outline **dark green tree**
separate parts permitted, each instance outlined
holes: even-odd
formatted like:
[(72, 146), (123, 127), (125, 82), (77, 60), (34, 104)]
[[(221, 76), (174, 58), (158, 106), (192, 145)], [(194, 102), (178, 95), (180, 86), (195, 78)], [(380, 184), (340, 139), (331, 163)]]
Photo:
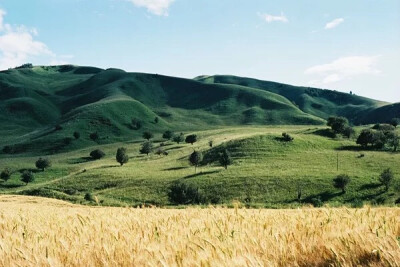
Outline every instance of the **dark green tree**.
[(131, 121), (131, 125), (134, 130), (138, 130), (142, 127), (142, 123), (139, 119), (135, 118), (134, 117)]
[(98, 149), (91, 151), (90, 156), (92, 159), (97, 160), (102, 158), (106, 155), (105, 154), (102, 150)]
[(373, 144), (374, 140), (374, 131), (370, 129), (363, 129), (357, 139), (356, 143), (362, 146), (363, 147), (367, 147), (368, 145), (369, 144)]
[(399, 147), (400, 142), (400, 138), (397, 132), (393, 131), (386, 135), (387, 140), (387, 144), (391, 147), (393, 148), (393, 152), (396, 152), (398, 147)]
[(9, 180), (11, 176), (12, 172), (11, 169), (7, 168), (4, 168), (2, 172), (0, 174), (0, 178), (5, 181)]
[(122, 166), (129, 161), (129, 156), (128, 156), (126, 148), (122, 147), (117, 149), (116, 157), (116, 161)]
[(197, 135), (195, 134), (191, 134), (193, 135), (189, 135), (185, 138), (185, 142), (188, 143), (192, 144), (193, 145), (196, 141), (197, 143)]
[(45, 158), (39, 158), (36, 162), (35, 164), (37, 168), (43, 170), (41, 171), (45, 171), (45, 169), (51, 167), (51, 161), (49, 159)]
[(153, 145), (150, 141), (146, 141), (148, 142), (143, 143), (140, 149), (140, 153), (143, 154), (149, 155), (153, 149)]
[(331, 127), (331, 128), (336, 134), (343, 133), (343, 132), (345, 128), (348, 124), (348, 120), (347, 119), (343, 117), (340, 117), (330, 116), (327, 121), (327, 125)]
[(184, 134), (182, 133), (178, 134), (180, 135), (176, 135), (173, 137), (173, 141), (177, 143), (178, 144), (179, 144), (185, 140)]
[(346, 192), (346, 188), (350, 181), (350, 177), (349, 176), (345, 174), (340, 174), (342, 175), (339, 175), (333, 179), (333, 186), (338, 189), (341, 189), (342, 191), (342, 193), (344, 193)]
[(388, 191), (391, 184), (394, 178), (394, 176), (392, 170), (390, 168), (386, 168), (380, 175), (379, 178), (379, 182), (383, 185), (385, 186), (385, 191)]
[(164, 132), (162, 136), (164, 139), (170, 140), (174, 135), (172, 131), (168, 130)]
[(390, 124), (396, 128), (400, 123), (400, 118), (392, 118)]
[(27, 184), (34, 181), (35, 180), (34, 173), (33, 175), (32, 171), (26, 170), (21, 174), (21, 181), (25, 182)]
[(147, 140), (149, 141), (152, 137), (153, 139), (153, 134), (150, 132), (147, 131), (143, 132), (143, 133), (142, 137)]
[(347, 138), (350, 138), (355, 135), (355, 131), (352, 127), (348, 126), (346, 126), (343, 130), (342, 134)]
[(96, 132), (92, 132), (94, 133), (90, 133), (89, 138), (94, 141), (96, 142), (99, 138), (99, 134)]
[(73, 133), (73, 137), (76, 139), (79, 139), (80, 137), (80, 133), (76, 131)]
[(220, 153), (219, 157), (219, 161), (222, 167), (223, 166), (226, 170), (228, 166), (232, 164), (232, 160), (230, 154), (227, 149), (224, 149), (222, 153)]
[(203, 157), (202, 153), (198, 151), (194, 151), (189, 157), (189, 161), (191, 165), (195, 166), (195, 173), (197, 172), (197, 168), (200, 164), (203, 158)]
[(159, 121), (159, 118), (157, 117), (155, 117), (154, 121), (157, 125)]

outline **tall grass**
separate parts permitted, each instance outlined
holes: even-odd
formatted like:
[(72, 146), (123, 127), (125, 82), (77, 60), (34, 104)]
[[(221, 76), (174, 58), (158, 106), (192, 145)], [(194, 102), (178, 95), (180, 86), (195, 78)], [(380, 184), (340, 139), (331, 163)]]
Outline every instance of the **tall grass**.
[(399, 238), (400, 234), (400, 209), (394, 208), (332, 209), (262, 210), (211, 208), (206, 209), (192, 208), (180, 210), (148, 208), (144, 209), (87, 207), (75, 206), (59, 201), (28, 197), (1, 196), (0, 201), (0, 266), (7, 266), (255, 266), (399, 266), (400, 260)]

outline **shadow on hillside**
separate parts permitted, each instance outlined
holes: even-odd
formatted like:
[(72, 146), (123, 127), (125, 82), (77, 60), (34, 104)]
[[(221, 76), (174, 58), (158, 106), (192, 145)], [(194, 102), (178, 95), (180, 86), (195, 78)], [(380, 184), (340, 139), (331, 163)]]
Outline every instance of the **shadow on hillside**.
[(175, 146), (177, 147), (172, 147), (164, 150), (167, 151), (175, 150), (185, 147), (183, 146)]
[(367, 190), (374, 189), (378, 188), (382, 186), (382, 184), (378, 183), (372, 183), (368, 184), (365, 184), (359, 187), (360, 190)]
[(342, 146), (335, 149), (337, 150), (344, 151), (342, 150), (351, 151), (377, 151), (374, 147), (368, 146), (370, 147), (364, 147), (357, 145), (349, 145), (345, 146)]
[(220, 170), (216, 170), (212, 171), (209, 171), (196, 173), (194, 174), (188, 175), (182, 178), (187, 179), (192, 178), (205, 175), (209, 174), (218, 173), (219, 171)]
[(336, 138), (335, 133), (332, 132), (331, 129), (327, 128), (325, 129), (319, 129), (312, 132), (309, 132), (312, 134), (324, 137), (332, 138)]
[(80, 157), (78, 158), (68, 159), (67, 162), (69, 164), (79, 164), (89, 162), (94, 160), (90, 157)]
[(33, 173), (36, 173), (43, 172), (43, 171), (39, 169), (27, 168), (22, 168), (18, 170), (17, 171), (17, 172), (22, 173), (25, 171), (29, 171)]
[(112, 168), (121, 167), (121, 165), (105, 165), (103, 166), (102, 166), (95, 168), (92, 169), (101, 169)]
[(340, 196), (344, 194), (341, 192), (336, 192), (334, 193), (329, 191), (325, 191), (321, 193), (308, 196), (301, 201), (308, 203), (312, 203), (312, 199), (317, 198), (321, 199), (322, 202), (330, 201), (332, 199), (338, 196)]
[(25, 186), (25, 184), (8, 184), (0, 183), (0, 187), (9, 189), (21, 187), (21, 186)]
[(356, 200), (356, 199), (359, 200), (367, 201), (377, 199), (377, 197), (378, 197), (386, 193), (386, 191), (385, 190), (381, 190), (381, 191), (374, 193), (369, 194), (361, 196), (362, 197), (355, 197), (348, 200), (350, 202)]
[(172, 171), (184, 169), (188, 168), (189, 167), (173, 167), (169, 168), (163, 169), (163, 171)]

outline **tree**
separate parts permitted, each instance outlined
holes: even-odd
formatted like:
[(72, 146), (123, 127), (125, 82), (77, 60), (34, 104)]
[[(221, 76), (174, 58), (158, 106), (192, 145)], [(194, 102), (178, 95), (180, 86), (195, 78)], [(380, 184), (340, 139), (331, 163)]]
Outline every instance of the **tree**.
[(184, 141), (185, 139), (184, 135), (183, 134), (183, 133), (178, 134), (180, 135), (176, 135), (173, 137), (173, 141), (177, 143), (178, 144)]
[(73, 133), (73, 137), (76, 139), (79, 139), (80, 137), (80, 133), (76, 131)]
[(210, 140), (208, 143), (210, 148), (214, 147), (213, 146), (213, 140)]
[(346, 126), (343, 130), (342, 134), (344, 134), (342, 135), (348, 138), (351, 138), (353, 135), (354, 137), (355, 131), (352, 127), (348, 126)]
[(155, 117), (154, 122), (157, 124), (159, 122), (159, 118), (157, 117)]
[(345, 174), (340, 174), (342, 175), (339, 175), (333, 179), (333, 186), (338, 189), (341, 189), (342, 191), (342, 193), (344, 193), (346, 192), (346, 188), (349, 182), (350, 182), (350, 178), (349, 176)]
[(4, 168), (2, 172), (0, 174), (0, 178), (5, 181), (9, 180), (11, 176), (12, 172), (11, 169), (7, 168)]
[(171, 202), (175, 204), (181, 204), (185, 205), (190, 204), (196, 204), (203, 203), (205, 202), (205, 198), (201, 193), (198, 187), (197, 187), (193, 185), (181, 182), (174, 182), (169, 188), (168, 197), (170, 201)]
[(174, 135), (172, 131), (168, 130), (164, 132), (162, 136), (164, 139), (170, 140), (173, 136)]
[(90, 156), (92, 159), (97, 160), (102, 158), (106, 155), (105, 154), (102, 150), (98, 149), (91, 151)]
[(193, 145), (196, 141), (197, 143), (197, 135), (195, 134), (191, 134), (193, 135), (189, 135), (185, 138), (185, 142), (187, 143), (191, 143)]
[(382, 131), (375, 131), (374, 133), (373, 131), (373, 136), (372, 143), (375, 148), (380, 149), (384, 147), (387, 141), (387, 139), (385, 133)]
[(143, 143), (140, 149), (140, 153), (143, 154), (144, 154), (148, 155), (153, 149), (153, 145), (150, 141), (146, 141), (148, 142)]
[(139, 130), (142, 126), (142, 122), (138, 119), (137, 118), (133, 118), (131, 121), (132, 128), (135, 130)]
[(390, 122), (390, 124), (396, 128), (400, 123), (400, 118), (392, 118)]
[(387, 168), (380, 174), (379, 181), (381, 184), (385, 186), (385, 191), (388, 191), (389, 187), (393, 180), (394, 176), (392, 170), (389, 168)]
[(45, 158), (39, 158), (36, 162), (35, 164), (37, 168), (43, 170), (41, 171), (45, 171), (45, 169), (51, 167), (51, 161), (49, 159)]
[(388, 133), (386, 137), (387, 137), (387, 142), (390, 147), (393, 147), (393, 152), (396, 152), (398, 147), (399, 147), (400, 143), (400, 138), (398, 134), (394, 131), (393, 131), (389, 133)]
[(25, 182), (27, 184), (34, 181), (35, 180), (34, 173), (33, 175), (32, 171), (26, 170), (21, 174), (21, 181)]
[(286, 142), (290, 142), (294, 140), (294, 138), (290, 136), (290, 135), (286, 133), (282, 133), (282, 140)]
[(230, 156), (230, 154), (227, 149), (224, 149), (222, 153), (220, 153), (219, 161), (222, 166), (223, 166), (226, 170), (228, 166), (232, 164), (232, 160)]
[(94, 141), (97, 141), (99, 138), (99, 136), (97, 132), (92, 132), (94, 133), (90, 133), (89, 138)]
[(63, 129), (61, 125), (59, 124), (55, 125), (55, 126), (54, 130), (59, 131)]
[(330, 117), (329, 117), (327, 122), (327, 126), (330, 126), (331, 128), (336, 134), (341, 133), (343, 132), (345, 128), (348, 124), (348, 120), (347, 119), (343, 117), (338, 117), (332, 116)]
[(365, 129), (363, 130), (362, 130), (356, 141), (356, 143), (364, 147), (367, 147), (369, 143), (370, 144), (373, 144), (374, 140), (374, 134), (373, 130), (369, 129)]
[(197, 167), (201, 162), (203, 158), (203, 157), (202, 153), (198, 151), (194, 151), (189, 157), (189, 161), (191, 165), (195, 166), (195, 174), (197, 170)]
[(122, 166), (129, 161), (129, 155), (128, 157), (126, 148), (122, 147), (117, 149), (116, 157), (116, 161)]
[(147, 140), (149, 141), (152, 137), (153, 139), (153, 134), (150, 132), (147, 131), (143, 133), (142, 137)]

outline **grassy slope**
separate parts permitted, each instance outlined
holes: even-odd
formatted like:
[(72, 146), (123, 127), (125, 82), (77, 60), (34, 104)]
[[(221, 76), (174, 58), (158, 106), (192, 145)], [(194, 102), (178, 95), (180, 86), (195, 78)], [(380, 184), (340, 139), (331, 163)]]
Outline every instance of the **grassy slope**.
[[(50, 156), (54, 167), (44, 172), (37, 172), (35, 182), (26, 186), (19, 181), (19, 172), (15, 173), (11, 179), (0, 186), (1, 193), (27, 193), (66, 199), (75, 202), (85, 203), (83, 197), (86, 192), (91, 192), (107, 205), (134, 205), (143, 203), (168, 204), (167, 194), (169, 185), (176, 181), (182, 181), (199, 186), (204, 194), (221, 196), (221, 202), (229, 204), (235, 199), (244, 202), (248, 197), (251, 203), (258, 206), (286, 206), (296, 205), (297, 187), (301, 186), (303, 194), (302, 199), (306, 202), (315, 197), (320, 197), (331, 204), (352, 202), (355, 198), (367, 201), (385, 201), (388, 205), (400, 197), (394, 186), (387, 194), (377, 182), (377, 177), (384, 168), (392, 168), (396, 176), (400, 175), (399, 163), (400, 153), (367, 151), (364, 158), (357, 158), (361, 151), (353, 150), (354, 141), (331, 139), (313, 134), (315, 128), (295, 126), (284, 127), (251, 127), (229, 128), (197, 132), (201, 139), (194, 145), (168, 143), (165, 149), (169, 152), (169, 156), (159, 156), (152, 154), (148, 157), (139, 154), (140, 140), (133, 140), (129, 142), (103, 145)], [(187, 157), (195, 148), (205, 152), (209, 149), (207, 144), (209, 140), (213, 140), (217, 151), (220, 145), (226, 146), (231, 152), (234, 159), (234, 165), (225, 170), (213, 163), (202, 167), (196, 175), (193, 167), (189, 166)], [(0, 168), (8, 166), (16, 170), (33, 167), (36, 157), (0, 158)], [(349, 174), (352, 180), (347, 193), (343, 195), (332, 187), (332, 178), (341, 173)], [(128, 147), (131, 162), (120, 168), (115, 161), (115, 150), (121, 146)], [(97, 147), (106, 151), (106, 158), (98, 161), (86, 159), (90, 151)], [(283, 143), (277, 139), (283, 131), (290, 132), (295, 138), (294, 143)], [(336, 159), (339, 152), (339, 171), (336, 170)]]
[(359, 117), (367, 110), (374, 109), (387, 103), (382, 102), (358, 96), (340, 92), (328, 90), (323, 90), (315, 88), (294, 86), (273, 82), (241, 77), (224, 75), (218, 75), (214, 76), (200, 76), (195, 79), (201, 81), (208, 83), (235, 84), (261, 89), (281, 95), (294, 102), (302, 110), (307, 113), (323, 118), (327, 118), (333, 114), (347, 117), (350, 120), (354, 122), (360, 122)]

